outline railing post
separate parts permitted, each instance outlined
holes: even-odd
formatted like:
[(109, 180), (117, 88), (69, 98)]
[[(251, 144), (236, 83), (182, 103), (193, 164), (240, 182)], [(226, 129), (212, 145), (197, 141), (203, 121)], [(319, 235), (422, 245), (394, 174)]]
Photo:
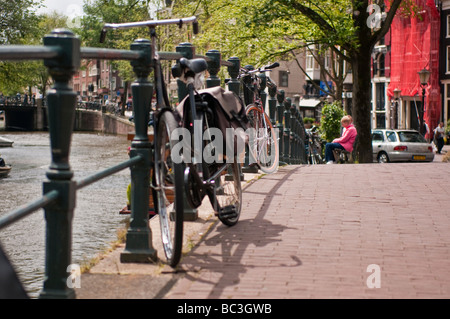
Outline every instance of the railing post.
[(209, 88), (213, 87), (220, 86), (221, 82), (220, 78), (217, 75), (220, 70), (221, 57), (221, 53), (217, 50), (209, 50), (205, 55), (211, 59), (212, 60), (208, 62), (208, 70), (209, 76), (206, 81), (206, 86)]
[[(182, 43), (177, 46), (175, 51), (183, 55), (183, 57), (189, 59), (193, 59), (195, 49), (191, 43)], [(188, 93), (187, 89), (186, 84), (181, 81), (181, 80), (177, 79), (178, 91), (178, 101), (180, 102), (186, 97)]]
[(304, 126), (303, 119), (301, 113), (299, 109), (296, 109), (296, 115), (298, 120), (299, 126), (299, 132), (301, 143), (300, 155), (301, 161), (303, 164), (307, 164), (308, 163), (308, 159), (306, 157), (306, 145), (307, 141), (306, 140), (307, 138)]
[(277, 116), (276, 121), (277, 119), (277, 124), (276, 124), (279, 136), (279, 161), (280, 165), (284, 165), (287, 164), (284, 160), (284, 141), (283, 116), (283, 112), (285, 96), (285, 92), (284, 90), (281, 90), (277, 91), (277, 97), (278, 103), (276, 109)]
[(277, 97), (276, 99), (277, 91), (277, 87), (278, 86), (274, 85), (270, 87), (269, 87), (268, 91), (269, 95), (268, 105), (269, 111), (269, 115), (272, 125), (275, 126), (276, 124), (276, 111)]
[(293, 164), (298, 164), (298, 127), (295, 116), (295, 108), (296, 108), (295, 104), (291, 104), (290, 111), (291, 131), (291, 137), (293, 144), (291, 147), (292, 163)]
[(292, 164), (292, 154), (290, 153), (291, 149), (291, 143), (292, 143), (291, 139), (290, 114), (291, 99), (289, 97), (285, 99), (284, 106), (285, 107), (284, 114), (284, 127), (285, 125), (284, 134), (284, 161), (289, 164)]
[[(182, 54), (184, 58), (193, 59), (195, 54), (195, 50), (194, 46), (189, 42), (179, 44), (176, 48), (176, 52)], [(194, 221), (198, 219), (198, 210), (190, 206), (184, 194), (183, 193), (184, 199), (184, 210), (183, 217), (185, 221)], [(185, 83), (178, 79), (177, 78), (178, 94), (178, 101), (181, 102), (188, 94), (187, 87)]]
[(40, 294), (40, 298), (75, 298), (75, 292), (72, 286), (68, 284), (68, 280), (70, 271), (72, 247), (72, 222), (76, 199), (76, 182), (72, 180), (73, 174), (69, 162), (70, 148), (75, 114), (76, 100), (77, 95), (69, 85), (70, 80), (75, 72), (80, 66), (80, 41), (70, 30), (56, 29), (44, 38), (44, 46), (58, 46), (60, 50), (59, 59), (45, 59), (44, 63), (54, 81), (54, 85), (47, 94), (47, 106), (51, 152), (51, 163), (46, 174), (48, 181), (43, 183), (43, 190), (44, 194), (54, 190), (59, 192), (58, 200), (45, 208), (46, 230), (46, 264), (43, 288)]
[(240, 68), (240, 59), (237, 57), (232, 57), (228, 59), (228, 63), (229, 62), (233, 63), (233, 66), (229, 66), (227, 67), (229, 75), (230, 75), (230, 79), (228, 83), (228, 89), (233, 92), (238, 96), (240, 96), (240, 82), (238, 79)]
[[(242, 81), (243, 83), (243, 97), (244, 103), (246, 107), (251, 104), (253, 103), (253, 98), (254, 90), (256, 90), (257, 89), (253, 86), (252, 81), (250, 77), (243, 77)], [(248, 144), (246, 144), (245, 147), (246, 152), (245, 153), (244, 166), (243, 164), (242, 171), (244, 173), (257, 173), (259, 169), (255, 166), (250, 166), (249, 152), (248, 148)], [(247, 65), (243, 67), (248, 70), (254, 70), (254, 66), (250, 65)]]
[(131, 85), (133, 100), (133, 105), (135, 124), (135, 136), (131, 144), (130, 157), (141, 156), (144, 160), (131, 167), (131, 214), (130, 225), (126, 237), (126, 246), (120, 257), (120, 262), (155, 262), (157, 259), (157, 253), (152, 244), (152, 234), (149, 225), (149, 219), (148, 215), (149, 205), (149, 193), (151, 160), (151, 144), (148, 137), (148, 126), (150, 106), (153, 93), (153, 84), (148, 81), (148, 77), (151, 70), (152, 64), (151, 56), (152, 56), (150, 41), (145, 39), (139, 39), (131, 44), (131, 50), (143, 51), (143, 58), (131, 62), (132, 66), (137, 78), (135, 82)]

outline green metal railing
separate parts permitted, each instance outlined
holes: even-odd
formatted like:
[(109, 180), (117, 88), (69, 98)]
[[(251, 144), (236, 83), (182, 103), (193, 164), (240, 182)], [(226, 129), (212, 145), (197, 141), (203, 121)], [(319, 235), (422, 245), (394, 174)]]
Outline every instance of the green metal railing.
[[(76, 201), (76, 191), (127, 168), (131, 171), (132, 194), (133, 202), (131, 214), (131, 224), (127, 236), (127, 261), (140, 260), (143, 251), (156, 255), (153, 250), (151, 231), (148, 221), (148, 176), (152, 165), (151, 144), (148, 138), (148, 125), (149, 99), (153, 93), (153, 85), (146, 80), (152, 66), (149, 40), (137, 40), (130, 46), (130, 50), (123, 50), (92, 48), (81, 48), (79, 38), (70, 31), (58, 28), (43, 38), (44, 46), (0, 46), (0, 61), (43, 60), (54, 82), (47, 95), (47, 106), (51, 155), (51, 162), (46, 174), (47, 179), (43, 183), (43, 197), (23, 207), (19, 208), (0, 218), (0, 230), (40, 209), (44, 209), (46, 224), (45, 280), (39, 298), (75, 298), (75, 290), (67, 285), (67, 267), (71, 265), (72, 245), (72, 222)], [(130, 60), (137, 79), (132, 85), (135, 117), (135, 136), (131, 144), (130, 159), (79, 181), (72, 180), (74, 174), (69, 163), (71, 142), (77, 97), (69, 83), (75, 73), (80, 67), (81, 59)], [(303, 123), (297, 109), (289, 104), (281, 92), (271, 89), (269, 93), (270, 97), (268, 101), (270, 117), (283, 134), (283, 158), (288, 163), (302, 163), (299, 143), (301, 143)], [(228, 82), (229, 89), (240, 94), (240, 83), (238, 77), (240, 66), (239, 58), (234, 57), (222, 62), (219, 51), (211, 50), (203, 57), (208, 61), (209, 69), (208, 87), (220, 85), (221, 81), (217, 76), (220, 66), (227, 66), (231, 78)], [(189, 43), (178, 45), (176, 53), (164, 52), (159, 53), (160, 58), (169, 60), (173, 59), (198, 57)], [(179, 82), (179, 100), (184, 96), (183, 85)], [(190, 211), (186, 207), (187, 217)]]

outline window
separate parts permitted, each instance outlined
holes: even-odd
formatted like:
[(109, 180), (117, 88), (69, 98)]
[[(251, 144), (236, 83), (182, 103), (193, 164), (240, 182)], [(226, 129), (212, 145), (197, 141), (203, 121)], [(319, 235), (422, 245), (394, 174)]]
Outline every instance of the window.
[(447, 55), (446, 59), (447, 58), (446, 62), (447, 60), (446, 67), (446, 73), (450, 73), (450, 46), (447, 46), (447, 51), (446, 49)]
[(377, 111), (381, 111), (385, 110), (385, 83), (376, 83), (376, 109)]
[(375, 131), (374, 133), (373, 131), (372, 140), (374, 142), (383, 142), (384, 140), (383, 133), (380, 131)]
[(393, 131), (388, 131), (386, 132), (387, 140), (391, 142), (396, 142), (397, 140), (396, 133)]
[(450, 37), (450, 15), (447, 15), (447, 24), (446, 37)]
[(289, 73), (286, 71), (279, 71), (279, 86), (282, 87), (288, 87), (289, 85)]
[(312, 54), (308, 54), (306, 57), (306, 69), (310, 69), (308, 70), (314, 69), (314, 58)]

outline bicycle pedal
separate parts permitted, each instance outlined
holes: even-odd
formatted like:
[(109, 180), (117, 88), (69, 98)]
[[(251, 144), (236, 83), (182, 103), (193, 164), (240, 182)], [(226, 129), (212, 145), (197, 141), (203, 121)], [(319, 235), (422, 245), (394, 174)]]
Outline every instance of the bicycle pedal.
[(232, 218), (237, 217), (236, 206), (234, 205), (229, 205), (220, 209), (218, 213), (219, 218)]

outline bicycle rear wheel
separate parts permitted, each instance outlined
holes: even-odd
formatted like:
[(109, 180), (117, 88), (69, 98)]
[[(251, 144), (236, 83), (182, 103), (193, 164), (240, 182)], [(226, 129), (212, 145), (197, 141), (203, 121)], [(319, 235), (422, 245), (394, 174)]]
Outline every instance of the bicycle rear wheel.
[(155, 138), (155, 147), (153, 183), (154, 187), (152, 188), (155, 207), (156, 212), (159, 216), (162, 242), (167, 262), (171, 267), (176, 267), (181, 258), (183, 239), (183, 215), (184, 211), (183, 194), (183, 165), (173, 162), (171, 156), (171, 151), (175, 143), (170, 138), (171, 134), (178, 126), (172, 112), (165, 111), (159, 116)]
[(252, 104), (248, 106), (247, 105), (246, 114), (249, 120), (249, 126), (255, 130), (250, 131), (249, 138), (249, 144), (248, 146), (250, 158), (250, 164), (254, 163), (258, 164), (260, 169), (265, 173), (272, 173), (277, 170), (279, 162), (279, 153), (278, 138), (275, 130), (272, 125), (268, 116), (261, 108)]
[(228, 173), (221, 176), (221, 184), (216, 189), (216, 200), (219, 207), (218, 216), (219, 220), (225, 225), (230, 226), (234, 226), (239, 221), (242, 205), (242, 198), (241, 175), (241, 166), (235, 155), (233, 163), (228, 164)]

